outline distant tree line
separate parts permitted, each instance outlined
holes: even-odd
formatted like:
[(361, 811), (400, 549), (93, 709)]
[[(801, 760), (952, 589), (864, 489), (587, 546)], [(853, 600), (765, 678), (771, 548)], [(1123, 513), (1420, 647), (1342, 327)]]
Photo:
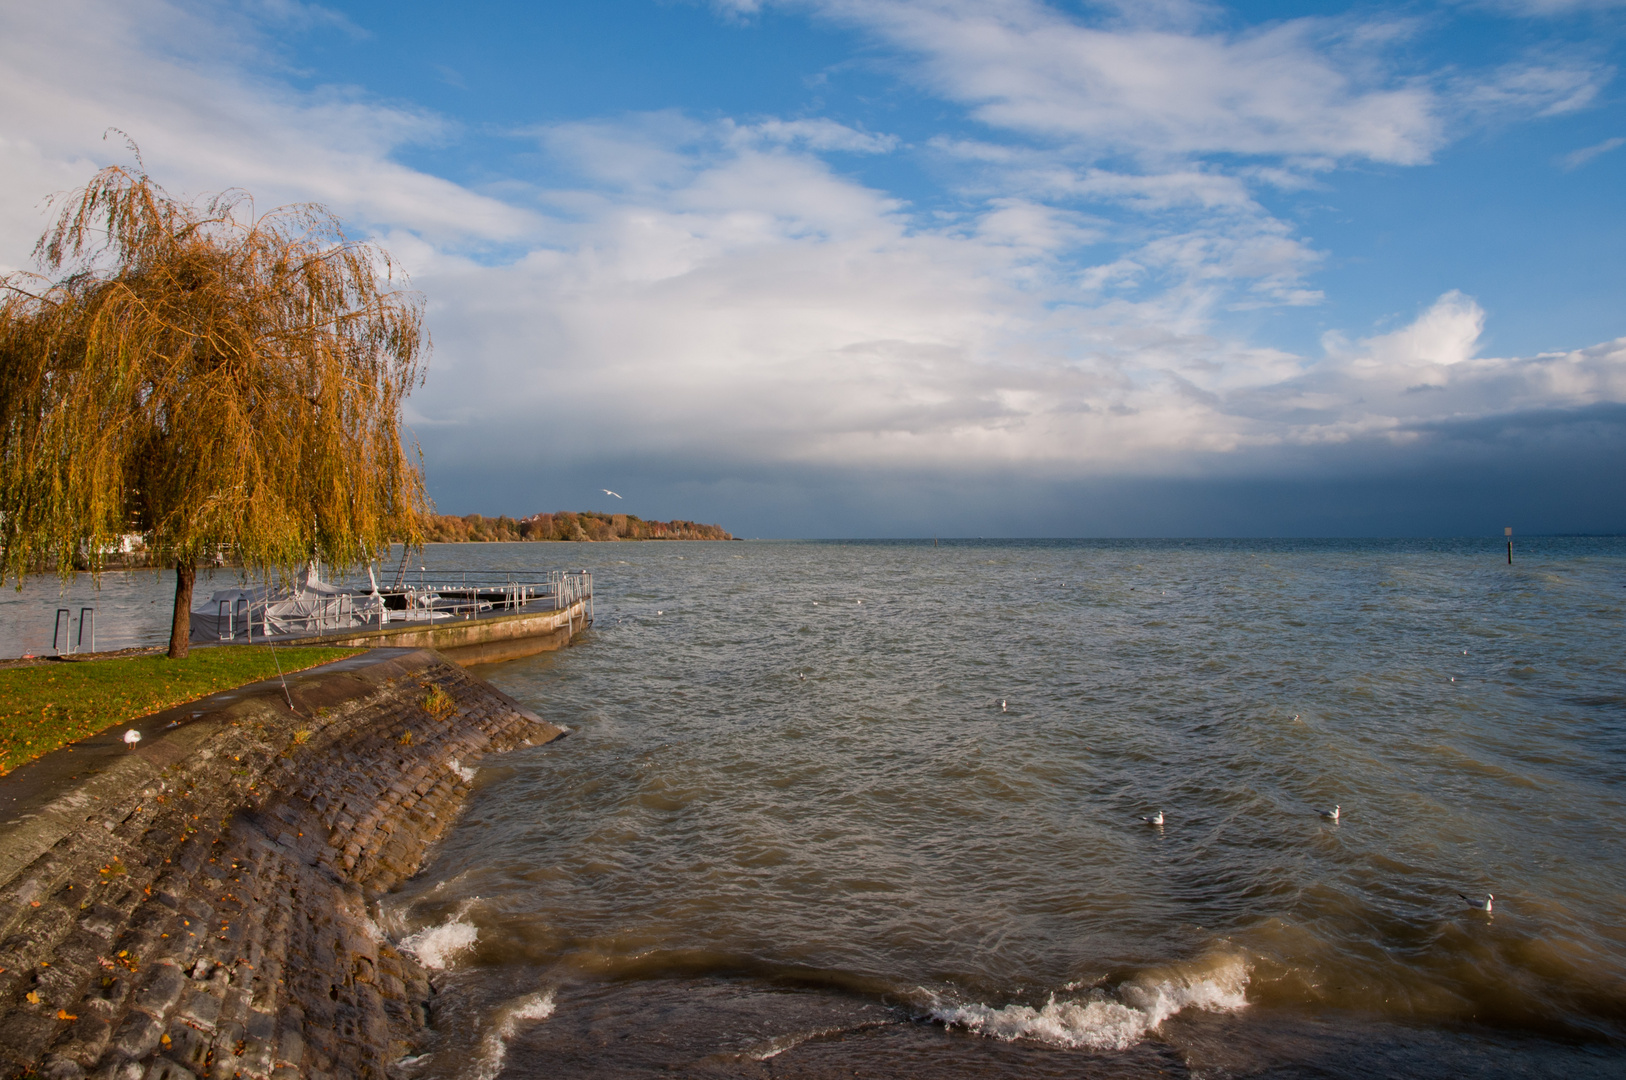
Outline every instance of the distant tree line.
[(646, 521), (634, 515), (560, 511), (516, 519), (505, 515), (491, 518), (476, 514), (463, 516), (429, 515), (423, 535), (425, 541), (443, 543), (493, 541), (605, 541), (628, 540), (733, 540), (732, 535), (719, 526), (683, 520)]

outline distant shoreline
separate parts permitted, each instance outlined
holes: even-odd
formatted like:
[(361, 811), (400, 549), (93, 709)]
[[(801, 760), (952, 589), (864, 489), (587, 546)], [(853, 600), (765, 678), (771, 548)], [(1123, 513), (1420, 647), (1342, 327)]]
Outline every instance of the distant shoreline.
[(559, 511), (552, 513), (540, 513), (517, 519), (506, 516), (488, 518), (481, 515), (432, 515), (423, 537), (425, 543), (510, 542), (595, 542), (658, 540), (687, 540), (728, 541), (736, 538), (720, 526), (678, 519), (667, 521), (645, 520), (631, 514), (612, 514), (589, 511), (577, 512)]
[(594, 540), (590, 538), (570, 539), (547, 538), (539, 539), (484, 539), (452, 540), (426, 540), (425, 544), (536, 543), (655, 542), (671, 543), (676, 542), (710, 542), (745, 541), (744, 537), (728, 536), (716, 538), (686, 537), (617, 537), (606, 540)]

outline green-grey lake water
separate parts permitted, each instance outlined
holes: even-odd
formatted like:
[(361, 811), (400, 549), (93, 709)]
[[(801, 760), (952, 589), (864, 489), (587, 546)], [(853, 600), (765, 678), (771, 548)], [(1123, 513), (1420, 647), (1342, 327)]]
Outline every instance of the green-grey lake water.
[(1495, 537), (1486, 541), (1163, 541), (482, 545), (430, 548), (429, 566), (593, 569), (597, 624), (573, 649), (476, 671), (572, 734), (483, 764), (465, 813), (422, 873), (380, 906), (379, 924), (437, 968), (436, 1042), (400, 1071), (410, 1077), (877, 1076), (1620, 1076), (1626, 1069), (1626, 540), (1523, 540), (1511, 568)]

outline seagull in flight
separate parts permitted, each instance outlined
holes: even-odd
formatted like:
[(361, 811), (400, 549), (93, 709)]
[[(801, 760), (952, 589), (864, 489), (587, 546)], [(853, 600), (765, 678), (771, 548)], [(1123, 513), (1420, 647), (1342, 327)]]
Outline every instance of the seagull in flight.
[(609, 489), (600, 489), (606, 494), (615, 497), (618, 499), (622, 499), (623, 497)]
[(1493, 894), (1487, 894), (1486, 898), (1482, 901), (1478, 901), (1468, 897), (1464, 894), (1458, 893), (1459, 896), (1466, 902), (1468, 906), (1474, 909), (1483, 911), (1488, 914), (1492, 913), (1494, 898)]
[(1143, 816), (1139, 819), (1148, 824), (1158, 826), (1164, 825), (1165, 820), (1163, 811), (1159, 810), (1155, 815)]

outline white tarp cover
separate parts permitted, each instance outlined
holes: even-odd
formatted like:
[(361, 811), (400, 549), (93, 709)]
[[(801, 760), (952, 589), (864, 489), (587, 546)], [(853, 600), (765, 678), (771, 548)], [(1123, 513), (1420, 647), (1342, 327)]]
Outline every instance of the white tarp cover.
[(264, 585), (219, 589), (190, 613), (190, 641), (250, 640), (250, 625), (254, 640), (264, 636), (269, 625), (270, 636), (303, 635), (329, 630), (382, 624), (383, 598), (375, 594), (355, 593), (321, 581), (315, 564), (308, 565), (292, 589)]

